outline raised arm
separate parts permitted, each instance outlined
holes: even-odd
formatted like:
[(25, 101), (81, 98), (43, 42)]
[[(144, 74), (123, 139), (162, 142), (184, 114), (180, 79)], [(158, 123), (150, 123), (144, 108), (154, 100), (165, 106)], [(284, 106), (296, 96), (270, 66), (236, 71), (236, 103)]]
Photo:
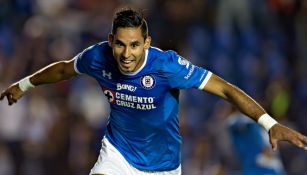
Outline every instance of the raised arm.
[(243, 113), (259, 123), (269, 132), (270, 140), (273, 150), (277, 150), (277, 142), (282, 140), (291, 142), (293, 144), (307, 151), (307, 137), (283, 125), (278, 123), (266, 113), (266, 112), (258, 103), (245, 93), (237, 87), (215, 75), (213, 73), (209, 80), (203, 89), (205, 91), (213, 94), (223, 98), (228, 101), (234, 105)]
[(74, 69), (74, 59), (70, 59), (72, 60), (65, 61), (61, 61), (53, 63), (41, 69), (33, 74), (28, 76), (21, 80), (11, 85), (5, 90), (1, 93), (0, 100), (3, 100), (5, 96), (6, 98), (7, 96), (8, 104), (11, 105), (17, 102), (23, 95), (27, 90), (35, 86), (37, 86), (43, 84), (47, 84), (54, 83), (69, 79), (77, 75), (77, 74)]
[(228, 101), (237, 107), (240, 111), (254, 120), (257, 121), (261, 115), (265, 114), (266, 112), (259, 104), (244, 92), (242, 90), (217, 76), (213, 74), (212, 75), (208, 82), (204, 88), (203, 90), (223, 98), (224, 99)]
[(72, 60), (65, 61), (61, 61), (53, 63), (41, 69), (30, 76), (30, 80), (33, 85), (35, 86), (43, 84), (47, 84), (54, 83), (65, 80), (69, 79), (77, 75), (77, 74), (74, 69), (74, 59), (70, 59)]

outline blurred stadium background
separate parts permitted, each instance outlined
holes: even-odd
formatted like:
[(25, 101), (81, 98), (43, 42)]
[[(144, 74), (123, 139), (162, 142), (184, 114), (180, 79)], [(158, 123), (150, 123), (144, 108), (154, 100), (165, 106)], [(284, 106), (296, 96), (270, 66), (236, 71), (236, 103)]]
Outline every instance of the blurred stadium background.
[[(127, 5), (143, 9), (149, 24), (149, 32), (153, 39), (152, 45), (164, 49), (173, 49), (194, 63), (210, 70), (242, 88), (258, 101), (274, 116), (281, 122), (307, 135), (307, 1), (301, 0), (155, 0), (0, 0), (0, 89), (2, 90), (10, 84), (52, 62), (71, 58), (85, 48), (97, 42), (107, 39), (107, 35), (110, 30), (113, 13), (117, 8)], [(79, 175), (87, 174), (96, 160), (107, 116), (109, 111), (108, 106), (101, 94), (100, 89), (94, 80), (84, 76), (63, 83), (35, 88), (14, 106), (8, 107), (6, 101), (0, 103), (0, 175), (66, 175), (70, 174)], [(183, 173), (190, 175), (236, 174), (241, 171), (231, 148), (223, 120), (224, 111), (224, 102), (214, 96), (194, 90), (188, 90), (181, 93), (181, 129), (184, 140), (182, 151)], [(281, 156), (287, 171), (290, 175), (300, 175), (307, 174), (307, 153), (287, 143), (280, 143)]]

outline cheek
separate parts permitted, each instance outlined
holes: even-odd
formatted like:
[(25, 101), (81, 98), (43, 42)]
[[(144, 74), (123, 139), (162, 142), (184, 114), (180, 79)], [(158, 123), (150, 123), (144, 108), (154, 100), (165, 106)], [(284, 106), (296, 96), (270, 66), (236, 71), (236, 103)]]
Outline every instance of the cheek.
[(121, 51), (118, 49), (113, 49), (113, 56), (116, 57), (120, 56), (121, 55)]
[(143, 53), (143, 48), (139, 48), (141, 49), (137, 49), (133, 51), (133, 55), (136, 57), (141, 57)]

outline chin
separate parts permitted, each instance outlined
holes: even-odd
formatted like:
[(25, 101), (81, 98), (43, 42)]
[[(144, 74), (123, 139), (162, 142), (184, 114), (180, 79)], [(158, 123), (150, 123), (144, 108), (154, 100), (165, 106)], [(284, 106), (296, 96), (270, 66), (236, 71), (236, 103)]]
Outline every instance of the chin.
[(127, 73), (131, 73), (132, 71), (132, 70), (124, 68), (121, 68), (121, 71)]
[(128, 68), (122, 68), (123, 71), (131, 73), (134, 72), (135, 68), (135, 67), (132, 66)]

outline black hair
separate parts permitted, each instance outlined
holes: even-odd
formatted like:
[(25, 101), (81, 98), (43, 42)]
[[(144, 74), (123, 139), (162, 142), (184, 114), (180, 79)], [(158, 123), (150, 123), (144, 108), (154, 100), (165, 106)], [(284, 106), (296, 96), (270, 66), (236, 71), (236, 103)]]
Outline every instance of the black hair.
[(116, 12), (113, 19), (112, 30), (112, 34), (116, 34), (116, 30), (119, 28), (127, 28), (131, 27), (136, 28), (140, 27), (141, 29), (142, 35), (144, 39), (146, 39), (148, 35), (148, 28), (147, 23), (142, 13), (137, 11), (130, 8), (123, 8)]

